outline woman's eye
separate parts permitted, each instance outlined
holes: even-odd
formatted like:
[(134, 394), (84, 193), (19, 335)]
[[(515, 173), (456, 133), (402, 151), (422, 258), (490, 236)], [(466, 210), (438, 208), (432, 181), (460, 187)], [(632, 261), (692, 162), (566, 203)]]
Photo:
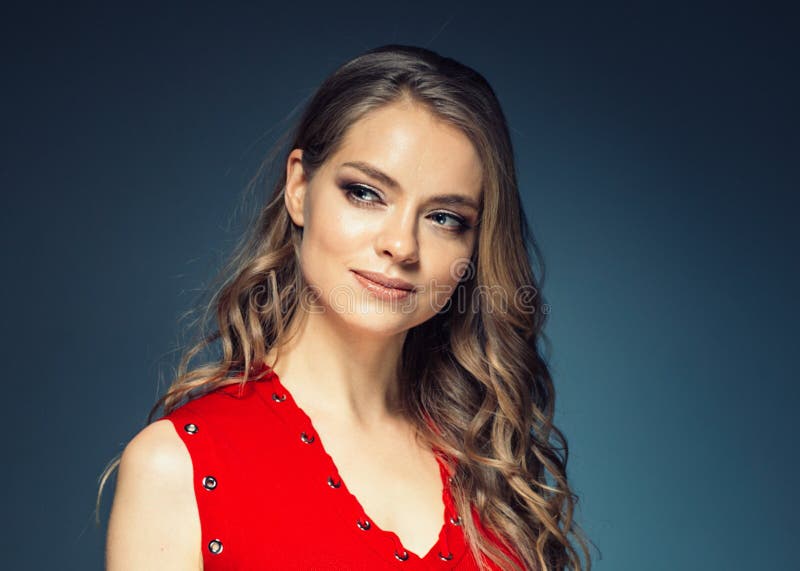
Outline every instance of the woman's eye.
[[(377, 192), (363, 185), (356, 184), (345, 185), (346, 194), (351, 200), (355, 200), (356, 202), (369, 203), (380, 202), (380, 197)], [(370, 195), (377, 197), (377, 200), (371, 200), (363, 198), (362, 197)]]
[[(343, 186), (346, 195), (349, 200), (361, 206), (370, 206), (383, 202), (378, 192), (364, 185), (356, 183), (352, 183)], [(462, 217), (452, 213), (446, 212), (435, 212), (428, 217), (436, 221), (436, 225), (446, 231), (459, 234), (465, 232), (471, 228), (470, 224)], [(446, 222), (450, 220), (450, 225)], [(375, 197), (370, 199), (370, 196)]]
[(440, 224), (444, 229), (457, 232), (462, 232), (468, 230), (470, 227), (466, 220), (453, 214), (445, 212), (438, 212), (431, 215), (432, 218), (439, 220), (446, 220), (449, 218), (455, 223), (451, 225)]

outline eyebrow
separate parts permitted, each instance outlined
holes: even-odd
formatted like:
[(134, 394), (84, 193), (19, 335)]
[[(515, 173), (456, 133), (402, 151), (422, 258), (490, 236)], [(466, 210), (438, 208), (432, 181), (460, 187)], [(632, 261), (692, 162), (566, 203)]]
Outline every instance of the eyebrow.
[[(395, 190), (399, 189), (400, 185), (397, 181), (387, 174), (366, 162), (360, 161), (344, 162), (341, 167), (348, 166), (359, 170), (368, 176)], [(461, 205), (480, 211), (479, 205), (470, 197), (460, 194), (440, 194), (429, 197), (429, 202), (453, 205)]]

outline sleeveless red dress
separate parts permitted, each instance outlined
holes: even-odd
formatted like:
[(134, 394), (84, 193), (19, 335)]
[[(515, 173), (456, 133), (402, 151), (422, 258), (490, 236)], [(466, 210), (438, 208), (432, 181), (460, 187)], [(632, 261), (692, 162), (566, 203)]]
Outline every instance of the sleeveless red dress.
[[(200, 520), (204, 570), (380, 570), (387, 569), (472, 571), (480, 568), (465, 543), (460, 514), (456, 513), (449, 485), (446, 465), (437, 456), (443, 483), (444, 514), (437, 543), (425, 554), (419, 555), (406, 550), (394, 532), (382, 529), (374, 523), (342, 480), (332, 459), (325, 450), (308, 416), (296, 403), (274, 371), (267, 369), (256, 379), (250, 380), (242, 387), (238, 384), (222, 387), (188, 402), (164, 417), (171, 421), (187, 448), (193, 463), (194, 488)], [(474, 508), (471, 515), (484, 532)], [(486, 534), (496, 543), (496, 535)], [(500, 569), (490, 563), (490, 569)]]

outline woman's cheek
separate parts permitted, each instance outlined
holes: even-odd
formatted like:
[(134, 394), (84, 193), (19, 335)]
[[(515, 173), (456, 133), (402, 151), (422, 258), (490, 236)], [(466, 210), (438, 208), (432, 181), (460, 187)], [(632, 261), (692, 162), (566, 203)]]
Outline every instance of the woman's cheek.
[(369, 217), (353, 209), (353, 211), (339, 213), (331, 219), (330, 223), (333, 227), (330, 233), (331, 238), (342, 248), (352, 250), (352, 246), (356, 245), (355, 239), (361, 238), (377, 231), (378, 225), (376, 217)]

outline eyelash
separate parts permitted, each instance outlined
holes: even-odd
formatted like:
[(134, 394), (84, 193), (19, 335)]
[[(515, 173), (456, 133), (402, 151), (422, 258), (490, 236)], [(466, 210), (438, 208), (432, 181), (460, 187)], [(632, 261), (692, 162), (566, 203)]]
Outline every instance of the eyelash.
[[(368, 187), (361, 184), (349, 184), (342, 187), (348, 199), (361, 206), (371, 207), (370, 205), (377, 201), (369, 201), (358, 198), (354, 196), (356, 192), (369, 192), (380, 198), (376, 191)], [(437, 212), (432, 216), (444, 215), (453, 218), (460, 225), (454, 228), (440, 225), (444, 230), (458, 234), (460, 234), (472, 228), (465, 219), (450, 212)]]

